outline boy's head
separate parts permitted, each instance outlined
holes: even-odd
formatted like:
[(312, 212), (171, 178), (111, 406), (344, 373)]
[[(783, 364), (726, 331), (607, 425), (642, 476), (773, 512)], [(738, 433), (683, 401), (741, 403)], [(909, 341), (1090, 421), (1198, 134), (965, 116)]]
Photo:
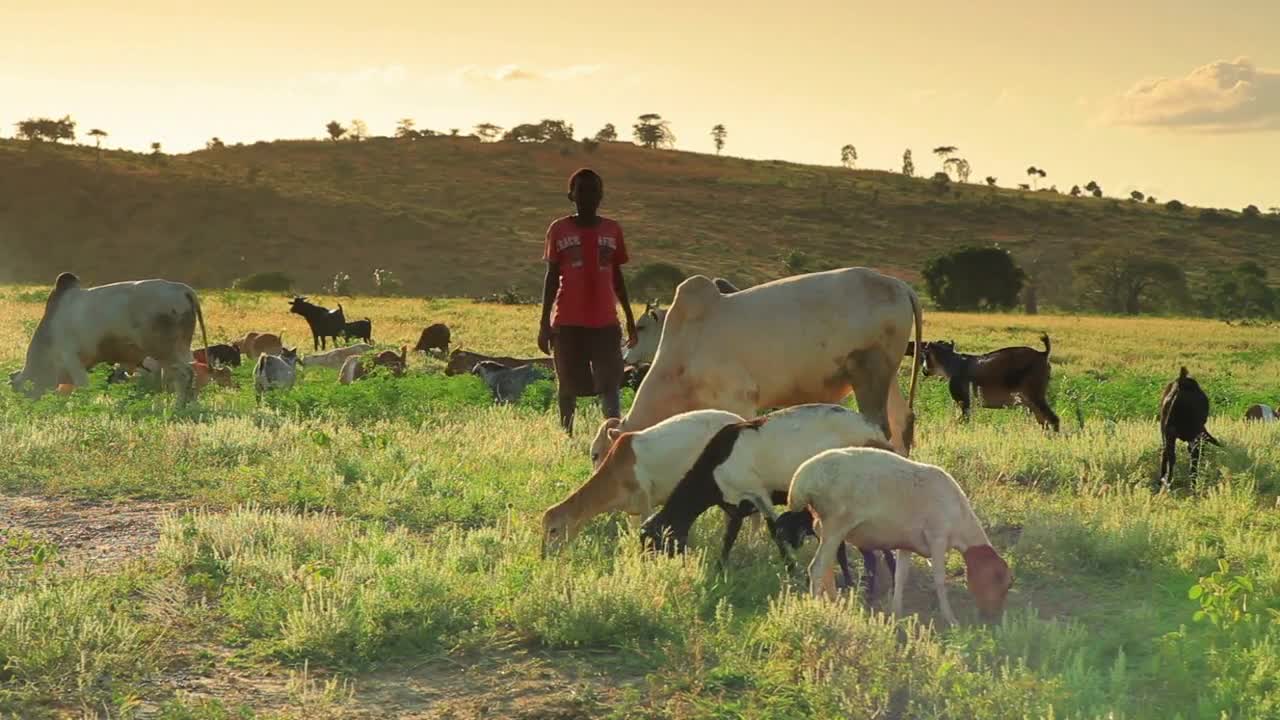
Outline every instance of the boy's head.
[(584, 168), (578, 170), (570, 177), (568, 185), (568, 199), (577, 205), (579, 214), (594, 214), (603, 199), (603, 179), (593, 170)]

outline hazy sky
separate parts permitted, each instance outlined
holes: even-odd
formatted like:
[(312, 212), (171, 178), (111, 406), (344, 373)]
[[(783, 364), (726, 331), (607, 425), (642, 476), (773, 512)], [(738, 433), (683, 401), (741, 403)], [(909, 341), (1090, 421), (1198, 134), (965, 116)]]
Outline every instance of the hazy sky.
[(837, 165), (842, 144), (856, 145), (862, 167), (899, 169), (903, 148), (913, 148), (918, 174), (938, 170), (932, 146), (957, 145), (978, 179), (994, 174), (1004, 186), (1025, 182), (1027, 165), (1043, 167), (1060, 190), (1095, 178), (1111, 196), (1139, 189), (1161, 198), (1228, 207), (1280, 205), (1280, 5), (1279, 0), (1075, 2), (761, 2), (753, 14), (743, 2), (652, 0), (641, 5), (560, 1), (462, 3), (224, 1), (220, 2), (62, 0), (54, 10), (14, 3), (0, 14), (0, 133), (12, 137), (16, 121), (32, 115), (74, 115), (81, 138), (93, 126), (110, 132), (106, 145), (141, 149), (158, 140), (170, 152), (195, 149), (215, 134), (227, 142), (322, 136), (326, 121), (362, 118), (374, 134), (390, 134), (401, 116), (436, 130), (564, 118), (585, 136), (610, 121), (626, 134), (638, 113), (658, 112), (671, 121), (681, 150), (711, 151), (710, 126), (723, 122), (729, 130), (727, 154)]

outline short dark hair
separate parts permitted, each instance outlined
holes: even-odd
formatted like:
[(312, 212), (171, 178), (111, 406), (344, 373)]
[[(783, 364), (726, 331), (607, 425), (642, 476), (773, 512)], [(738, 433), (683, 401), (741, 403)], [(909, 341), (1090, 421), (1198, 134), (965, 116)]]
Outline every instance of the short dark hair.
[(603, 180), (597, 172), (589, 168), (580, 168), (571, 175), (568, 182), (567, 191), (572, 193), (576, 182), (585, 179), (592, 179), (597, 183), (601, 190), (603, 190)]

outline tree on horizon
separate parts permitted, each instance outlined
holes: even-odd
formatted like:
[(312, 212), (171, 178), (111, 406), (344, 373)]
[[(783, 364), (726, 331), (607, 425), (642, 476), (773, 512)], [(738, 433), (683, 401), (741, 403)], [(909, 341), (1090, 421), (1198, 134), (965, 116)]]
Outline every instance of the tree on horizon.
[(669, 149), (675, 145), (675, 137), (669, 126), (669, 122), (663, 119), (658, 113), (647, 113), (639, 116), (638, 123), (633, 126), (633, 135), (637, 143), (644, 147), (651, 149)]
[(492, 141), (501, 136), (503, 128), (494, 124), (486, 122), (476, 125), (474, 128), (476, 135), (484, 141)]
[(716, 150), (716, 154), (719, 155), (724, 147), (727, 136), (727, 130), (723, 124), (717, 124), (712, 128), (711, 133)]
[(995, 188), (997, 185), (997, 178), (993, 176), (988, 176), (985, 178), (986, 184), (990, 187)]
[(352, 119), (350, 126), (349, 135), (353, 141), (360, 142), (368, 138), (368, 129), (367, 125), (363, 120), (357, 119)]
[(914, 165), (912, 157), (912, 152), (909, 148), (904, 151), (902, 167), (902, 174), (907, 177), (914, 177)]
[(610, 142), (615, 142), (618, 137), (616, 129), (612, 123), (608, 123), (595, 134), (594, 140), (601, 143)]
[(399, 120), (395, 132), (395, 137), (402, 139), (407, 139), (412, 140), (417, 139), (419, 135), (415, 128), (415, 121), (411, 118), (406, 117)]
[(341, 139), (343, 135), (347, 132), (346, 128), (337, 121), (335, 120), (327, 123), (326, 130), (331, 141), (336, 142)]
[(935, 147), (932, 152), (940, 158), (943, 162), (944, 172), (946, 166), (945, 164), (948, 159), (958, 151), (958, 147), (948, 145)]
[(101, 157), (101, 143), (103, 139), (108, 136), (107, 132), (98, 128), (93, 128), (88, 133), (89, 136), (94, 138), (97, 159), (100, 163)]
[(847, 144), (841, 148), (841, 162), (843, 166), (850, 169), (854, 169), (858, 157), (856, 147), (851, 144)]

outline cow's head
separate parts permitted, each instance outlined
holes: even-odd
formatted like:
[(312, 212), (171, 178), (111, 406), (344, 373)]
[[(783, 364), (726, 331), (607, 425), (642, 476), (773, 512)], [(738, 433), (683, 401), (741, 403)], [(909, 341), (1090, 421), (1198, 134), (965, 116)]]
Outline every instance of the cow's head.
[(955, 352), (955, 341), (931, 341), (922, 343), (922, 358), (923, 374), (927, 376), (938, 376), (948, 379), (953, 373), (953, 369), (960, 360), (959, 355)]
[(656, 302), (651, 302), (640, 317), (636, 319), (636, 328), (637, 342), (634, 347), (624, 348), (624, 363), (635, 366), (652, 362), (655, 356), (668, 310), (658, 308)]

